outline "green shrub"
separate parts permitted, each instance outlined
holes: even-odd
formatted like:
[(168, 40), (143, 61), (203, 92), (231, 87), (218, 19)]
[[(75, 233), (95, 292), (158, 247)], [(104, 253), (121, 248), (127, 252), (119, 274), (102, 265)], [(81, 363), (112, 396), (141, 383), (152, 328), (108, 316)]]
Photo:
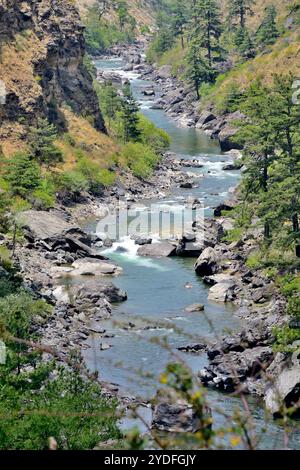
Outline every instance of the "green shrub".
[(170, 143), (170, 138), (168, 134), (163, 130), (158, 128), (148, 119), (144, 115), (140, 114), (139, 117), (139, 128), (141, 137), (141, 141), (152, 149), (157, 153), (161, 153), (169, 147)]
[(288, 314), (293, 317), (297, 319), (300, 319), (300, 296), (294, 296), (296, 297), (291, 297), (288, 302), (287, 311)]
[(293, 352), (293, 348), (291, 346), (294, 341), (300, 340), (300, 330), (291, 328), (287, 325), (285, 325), (285, 326), (281, 328), (277, 327), (273, 329), (273, 334), (275, 338), (275, 342), (273, 348), (275, 352)]
[(257, 251), (258, 252), (251, 253), (248, 257), (246, 263), (247, 267), (250, 269), (257, 269), (261, 267), (262, 265), (262, 258), (261, 253)]
[(300, 278), (299, 276), (295, 276), (291, 274), (287, 274), (287, 275), (279, 277), (276, 280), (276, 284), (279, 286), (281, 294), (287, 298), (289, 298), (296, 294), (300, 292)]
[(36, 162), (33, 161), (29, 155), (21, 153), (17, 153), (7, 162), (7, 166), (4, 175), (5, 180), (9, 183), (9, 192), (14, 196), (21, 196), (22, 198), (28, 196), (31, 192), (35, 190), (40, 186), (41, 182), (41, 176), (39, 166)]
[[(55, 439), (59, 450), (85, 450), (92, 449), (101, 441), (106, 441), (110, 439), (119, 439), (121, 435), (117, 427), (116, 407), (118, 401), (104, 397), (99, 384), (84, 380), (75, 372), (60, 370), (57, 377), (53, 380), (38, 384), (40, 389), (34, 393), (27, 387), (18, 388), (7, 385), (0, 388), (0, 446), (2, 450), (8, 449), (23, 450), (47, 450), (49, 446), (49, 437)], [(39, 366), (33, 373), (26, 374), (27, 384), (30, 383), (32, 389), (35, 380), (41, 382), (47, 372), (47, 366)]]
[(68, 171), (63, 173), (56, 178), (56, 186), (58, 191), (64, 193), (71, 194), (75, 194), (79, 193), (83, 191), (89, 191), (89, 184), (87, 179), (79, 171), (74, 170)]
[(145, 178), (150, 175), (157, 164), (159, 160), (159, 158), (152, 149), (139, 142), (130, 142), (124, 146), (122, 150), (122, 155), (125, 159), (125, 163), (132, 172), (136, 176), (140, 178)]
[(12, 266), (11, 253), (7, 247), (5, 246), (0, 246), (0, 261), (1, 267), (2, 265), (4, 269), (11, 269)]
[(31, 200), (33, 207), (40, 210), (47, 209), (55, 206), (56, 199), (55, 194), (55, 188), (52, 180), (46, 177), (41, 181), (40, 187), (35, 190), (32, 194)]

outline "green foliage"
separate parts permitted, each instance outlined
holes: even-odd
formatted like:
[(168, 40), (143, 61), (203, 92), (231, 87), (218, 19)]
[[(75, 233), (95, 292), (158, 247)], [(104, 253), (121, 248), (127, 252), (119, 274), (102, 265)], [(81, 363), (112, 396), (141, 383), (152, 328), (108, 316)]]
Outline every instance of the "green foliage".
[(256, 0), (229, 0), (229, 17), (230, 23), (232, 19), (238, 19), (239, 24), (240, 28), (244, 28), (245, 27), (246, 19), (248, 15), (252, 16), (253, 15), (253, 11), (252, 6), (254, 5), (255, 1)]
[(139, 141), (141, 134), (139, 128), (139, 108), (137, 103), (132, 93), (131, 89), (130, 84), (126, 84), (123, 89), (123, 97), (120, 115), (122, 123), (122, 127), (123, 135), (124, 142), (135, 141)]
[(249, 31), (244, 27), (238, 29), (235, 36), (235, 44), (239, 53), (243, 59), (247, 60), (255, 57), (256, 53), (254, 43), (251, 37), (251, 35)]
[(163, 130), (158, 128), (148, 119), (143, 115), (139, 113), (139, 121), (138, 126), (140, 133), (140, 139), (142, 143), (148, 146), (152, 149), (158, 154), (162, 153), (169, 147), (170, 143), (170, 138), (168, 134)]
[(296, 294), (300, 292), (300, 277), (290, 274), (286, 274), (288, 275), (278, 277), (276, 280), (277, 284), (279, 287), (282, 294), (283, 295), (287, 298), (289, 298)]
[(57, 131), (54, 125), (49, 123), (47, 119), (38, 118), (37, 125), (38, 126), (30, 128), (28, 136), (28, 140), (30, 144), (31, 153), (33, 157), (40, 165), (44, 164), (49, 167), (54, 166), (58, 163), (63, 161), (63, 157), (62, 153), (55, 145), (55, 141), (57, 137)]
[(93, 79), (95, 79), (97, 74), (97, 69), (94, 64), (90, 56), (86, 53), (84, 56), (84, 64), (89, 73)]
[(244, 99), (244, 95), (241, 91), (239, 86), (236, 82), (232, 82), (228, 88), (227, 87), (226, 92), (224, 95), (219, 101), (218, 106), (218, 110), (223, 113), (235, 112), (239, 109)]
[[(116, 400), (104, 398), (98, 384), (82, 379), (77, 372), (60, 370), (55, 380), (45, 380), (44, 385), (39, 382), (40, 390), (33, 394), (31, 390), (17, 389), (8, 385), (0, 388), (0, 449), (5, 450), (9, 449), (24, 450), (46, 450), (49, 446), (49, 437), (53, 438), (57, 444), (57, 448), (63, 450), (84, 450), (91, 449), (100, 441), (104, 441), (110, 438), (120, 438), (120, 433), (117, 428), (115, 415), (116, 405)], [(45, 374), (43, 368), (40, 372), (40, 382)], [(32, 381), (32, 373), (26, 380)]]
[(53, 181), (49, 177), (45, 176), (41, 181), (39, 186), (32, 194), (30, 198), (33, 207), (39, 210), (43, 210), (48, 209), (55, 206), (56, 199), (55, 194), (55, 187)]
[(10, 269), (12, 266), (11, 253), (8, 248), (4, 245), (0, 246), (0, 260), (1, 266), (5, 267), (3, 268), (6, 269)]
[(30, 328), (33, 318), (38, 317), (43, 317), (51, 312), (51, 308), (44, 300), (35, 300), (31, 295), (24, 291), (20, 291), (20, 292), (6, 296), (0, 299), (0, 321), (1, 323), (9, 334), (22, 339), (29, 339), (31, 336), (31, 332)]
[(286, 325), (281, 328), (277, 327), (273, 329), (273, 334), (275, 338), (275, 342), (273, 348), (275, 352), (281, 352), (290, 353), (294, 351), (294, 349), (291, 344), (296, 341), (300, 340), (300, 330), (292, 328)]
[(262, 267), (262, 259), (261, 254), (258, 250), (257, 252), (251, 253), (248, 257), (246, 262), (246, 266), (250, 269), (257, 269), (261, 267)]
[(298, 288), (298, 296), (291, 297), (288, 302), (287, 311), (288, 314), (292, 317), (299, 321), (300, 319), (300, 299), (299, 292), (300, 290)]
[(0, 192), (0, 232), (5, 233), (6, 233), (8, 229), (10, 224), (8, 212), (9, 210), (10, 201), (7, 194), (5, 193)]
[(68, 171), (62, 173), (56, 177), (56, 186), (58, 191), (63, 194), (78, 195), (82, 192), (88, 191), (89, 185), (87, 180), (81, 172), (74, 170)]
[(132, 171), (134, 175), (140, 178), (144, 178), (149, 177), (158, 162), (159, 159), (155, 152), (148, 147), (139, 142), (130, 142), (124, 146), (122, 150), (122, 155), (128, 168)]
[(275, 42), (279, 35), (279, 33), (276, 24), (276, 19), (277, 13), (275, 7), (271, 5), (265, 8), (265, 15), (261, 24), (258, 29), (256, 33), (256, 41), (259, 46), (264, 46), (272, 44)]
[(7, 163), (4, 175), (4, 179), (9, 183), (9, 191), (12, 196), (18, 196), (25, 197), (35, 190), (40, 186), (41, 180), (40, 168), (37, 162), (33, 161), (29, 155), (21, 153), (17, 153)]
[(81, 174), (88, 184), (88, 189), (91, 193), (96, 194), (101, 194), (104, 186), (109, 186), (114, 183), (115, 178), (115, 174), (106, 169), (100, 169), (98, 163), (92, 161), (85, 157), (81, 157), (76, 167), (76, 171)]
[(154, 63), (158, 61), (160, 57), (174, 45), (175, 41), (171, 31), (167, 29), (167, 30), (164, 29), (158, 33), (152, 42), (147, 51), (147, 62)]
[(237, 138), (244, 146), (245, 163), (247, 168), (243, 181), (243, 193), (249, 211), (260, 220), (264, 227), (265, 242), (270, 246), (271, 242), (276, 247), (294, 248), (296, 257), (300, 258), (300, 235), (298, 214), (300, 209), (300, 177), (299, 157), (300, 147), (300, 134), (299, 130), (300, 112), (299, 106), (295, 106), (292, 101), (293, 91), (293, 78), (290, 74), (285, 76), (274, 76), (273, 84), (268, 87), (261, 84), (259, 80), (251, 85), (240, 108), (249, 118), (239, 123), (240, 130)]
[(99, 18), (99, 13), (96, 6), (90, 8), (87, 15), (85, 22), (86, 29), (85, 30), (86, 45), (88, 53), (95, 55), (105, 52), (110, 47), (118, 43), (125, 43), (132, 42), (135, 38), (136, 33), (135, 28), (135, 24), (131, 16), (125, 14), (124, 5), (124, 1), (122, 6), (120, 5), (118, 12), (119, 20), (122, 25), (121, 31), (119, 26), (107, 21), (103, 18)]
[(122, 100), (118, 94), (116, 87), (110, 82), (105, 84), (101, 86), (97, 81), (93, 84), (100, 102), (101, 110), (107, 122), (109, 128), (111, 127), (112, 121), (116, 119), (117, 113), (121, 111), (122, 107)]

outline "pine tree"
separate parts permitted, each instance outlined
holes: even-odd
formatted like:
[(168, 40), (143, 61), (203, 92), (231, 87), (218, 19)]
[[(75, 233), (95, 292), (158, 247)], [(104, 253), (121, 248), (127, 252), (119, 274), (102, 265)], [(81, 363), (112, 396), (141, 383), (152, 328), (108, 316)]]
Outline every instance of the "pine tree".
[(222, 32), (222, 25), (220, 19), (220, 12), (216, 0), (195, 0), (193, 7), (193, 14), (192, 12), (194, 28), (192, 36), (198, 39), (200, 46), (206, 49), (209, 66), (212, 67), (213, 57), (213, 52), (221, 53), (221, 49), (218, 42)]
[(184, 43), (184, 30), (188, 20), (187, 15), (187, 11), (186, 6), (182, 0), (176, 0), (175, 7), (174, 5), (172, 24), (175, 36), (179, 36), (181, 40), (181, 45), (183, 50), (185, 46)]
[(235, 38), (235, 44), (237, 48), (239, 53), (243, 59), (247, 60), (255, 57), (256, 54), (255, 47), (250, 34), (247, 28), (239, 28), (236, 33)]
[[(246, 201), (254, 204), (254, 208), (257, 216), (258, 203), (266, 198), (270, 188), (270, 178), (269, 169), (275, 158), (275, 148), (274, 131), (271, 123), (269, 119), (271, 102), (270, 96), (267, 89), (259, 80), (252, 84), (247, 92), (244, 103), (241, 108), (248, 118), (240, 123), (240, 131), (238, 137), (240, 141), (244, 146), (244, 153), (247, 167), (244, 184), (244, 192), (246, 196)], [(264, 220), (264, 231), (265, 239), (269, 241), (270, 237), (270, 222), (267, 216)]]
[(18, 153), (13, 156), (7, 163), (6, 169), (4, 175), (5, 180), (9, 182), (9, 192), (14, 196), (18, 196), (25, 197), (28, 195), (40, 186), (41, 180), (40, 169), (38, 165), (28, 154)]
[(212, 70), (206, 58), (201, 54), (201, 48), (197, 39), (193, 39), (190, 43), (187, 55), (187, 68), (186, 72), (188, 80), (189, 80), (193, 83), (197, 95), (197, 99), (200, 99), (199, 88), (201, 83), (208, 82), (212, 81), (214, 75)]
[(275, 76), (273, 86), (267, 87), (258, 82), (252, 85), (247, 93), (246, 100), (241, 109), (249, 118), (240, 123), (241, 129), (239, 134), (241, 141), (245, 146), (246, 163), (247, 169), (244, 185), (247, 204), (254, 214), (264, 222), (265, 236), (268, 241), (272, 240), (286, 249), (294, 246), (296, 256), (300, 258), (300, 233), (299, 222), (300, 200), (300, 107), (293, 103), (292, 94), (293, 78), (291, 74), (286, 76)]
[(130, 84), (126, 84), (123, 89), (123, 96), (121, 116), (123, 125), (124, 133), (124, 142), (134, 141), (138, 141), (140, 137), (139, 122), (139, 114), (138, 116), (139, 109), (138, 105), (136, 101), (133, 96), (131, 89)]
[(229, 0), (229, 18), (239, 18), (239, 24), (241, 29), (245, 28), (247, 15), (254, 15), (252, 7), (255, 3), (255, 0)]
[(54, 125), (49, 123), (47, 119), (39, 118), (37, 122), (37, 127), (31, 127), (29, 131), (28, 140), (29, 140), (31, 152), (34, 159), (36, 159), (39, 164), (45, 164), (49, 166), (55, 165), (63, 160), (62, 152), (56, 147), (54, 143), (57, 137), (57, 131)]
[(282, 222), (289, 218), (291, 228), (287, 233), (287, 239), (295, 246), (296, 256), (300, 258), (300, 233), (299, 222), (300, 198), (300, 107), (292, 102), (294, 78), (291, 73), (288, 75), (274, 75), (273, 99), (272, 114), (271, 120), (276, 136), (276, 140), (280, 157), (277, 174), (278, 184), (278, 193), (281, 197), (278, 203), (278, 208), (281, 208), (281, 217), (278, 219)]
[(256, 33), (256, 40), (259, 45), (270, 45), (274, 43), (278, 37), (279, 33), (276, 24), (276, 20), (277, 12), (274, 6), (272, 5), (265, 8), (265, 15), (263, 20)]

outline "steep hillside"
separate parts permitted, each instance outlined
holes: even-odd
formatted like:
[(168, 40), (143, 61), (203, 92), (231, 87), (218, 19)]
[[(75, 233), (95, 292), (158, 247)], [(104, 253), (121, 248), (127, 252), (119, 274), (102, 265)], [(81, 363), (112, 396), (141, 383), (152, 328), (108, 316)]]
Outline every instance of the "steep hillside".
[[(153, 26), (155, 21), (155, 16), (156, 0), (126, 0), (130, 15), (132, 15), (136, 20), (139, 27), (145, 25), (149, 26)], [(87, 13), (88, 9), (92, 7), (96, 3), (95, 0), (75, 0), (81, 15), (84, 18)], [(107, 19), (112, 21), (116, 20), (116, 16), (113, 8), (109, 8), (109, 9), (105, 16)]]
[(0, 135), (3, 152), (8, 154), (17, 149), (25, 138), (28, 126), (34, 124), (38, 117), (45, 117), (66, 131), (68, 125), (61, 111), (61, 106), (66, 105), (76, 113), (87, 117), (99, 131), (105, 131), (105, 127), (99, 107), (97, 97), (93, 89), (92, 80), (83, 61), (85, 53), (83, 31), (83, 27), (77, 10), (71, 2), (63, 0), (49, 0), (16, 2), (12, 0), (0, 0), (0, 79), (5, 83), (6, 91), (6, 103), (0, 107)]
[[(290, 72), (296, 77), (300, 77), (300, 0), (256, 0), (251, 7), (254, 12), (246, 15), (245, 28), (247, 32), (247, 37), (239, 40), (244, 44), (236, 45), (239, 23), (239, 18), (229, 18), (229, 8), (230, 0), (220, 0), (216, 3), (222, 32), (219, 37), (219, 44), (222, 51), (221, 58), (215, 53), (215, 61), (216, 69), (213, 73), (215, 80), (200, 79), (199, 83), (205, 82), (204, 87), (200, 91), (202, 109), (211, 104), (216, 105), (218, 112), (223, 112), (226, 99), (231, 87), (238, 87), (242, 93), (254, 79), (260, 77), (265, 83), (269, 83), (275, 73), (285, 73)], [(191, 17), (183, 27), (183, 33), (185, 48), (181, 48), (180, 31), (175, 33), (165, 24), (160, 36), (156, 36), (148, 52), (148, 61), (162, 65), (171, 65), (172, 75), (186, 82), (190, 82), (191, 72), (188, 68), (188, 60), (190, 45), (190, 29), (193, 21)], [(267, 7), (275, 7), (275, 23), (277, 31), (277, 36), (273, 41), (262, 43), (257, 37), (257, 31), (266, 17)], [(206, 61), (205, 45), (203, 42), (202, 55)], [(173, 1), (174, 18), (176, 18), (176, 5)], [(189, 68), (197, 65), (190, 60)], [(213, 43), (213, 47), (217, 52), (218, 46)], [(190, 14), (191, 10), (188, 6), (186, 11)], [(195, 50), (190, 56), (195, 56)], [(167, 45), (171, 41), (172, 46)]]

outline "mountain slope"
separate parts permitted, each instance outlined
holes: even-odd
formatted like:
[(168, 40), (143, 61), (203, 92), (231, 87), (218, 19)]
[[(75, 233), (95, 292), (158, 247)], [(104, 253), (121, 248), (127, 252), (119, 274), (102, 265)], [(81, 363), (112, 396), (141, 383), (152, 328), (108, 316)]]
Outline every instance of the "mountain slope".
[[(138, 27), (145, 26), (153, 26), (155, 22), (155, 16), (156, 0), (125, 0), (128, 7), (129, 14), (135, 18), (137, 22)], [(96, 0), (76, 0), (76, 4), (79, 10), (82, 17), (84, 18), (89, 8), (96, 4)], [(105, 18), (112, 21), (112, 22), (116, 21), (116, 15), (113, 9), (111, 7), (107, 13), (106, 12)]]
[(0, 79), (5, 83), (6, 91), (6, 103), (0, 107), (0, 136), (4, 153), (8, 153), (20, 147), (25, 140), (28, 125), (33, 125), (38, 117), (46, 117), (62, 129), (68, 129), (61, 108), (66, 105), (75, 113), (88, 117), (98, 131), (106, 131), (99, 106), (97, 97), (93, 89), (92, 80), (84, 64), (85, 49), (84, 44), (83, 29), (78, 12), (72, 2), (61, 0), (49, 0), (16, 2), (12, 0), (0, 0)]

